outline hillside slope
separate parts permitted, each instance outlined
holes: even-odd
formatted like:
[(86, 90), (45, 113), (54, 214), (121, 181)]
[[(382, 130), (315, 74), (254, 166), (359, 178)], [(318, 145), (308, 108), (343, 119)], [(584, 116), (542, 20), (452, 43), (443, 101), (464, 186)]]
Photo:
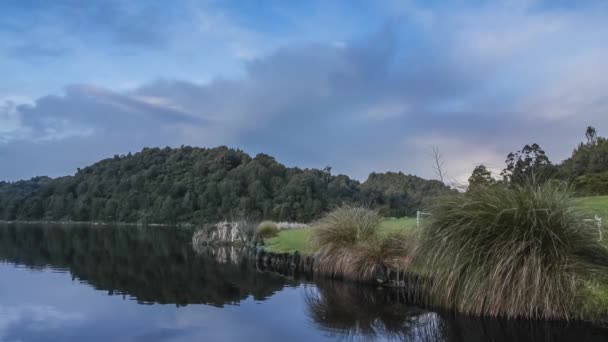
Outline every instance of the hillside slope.
[(400, 173), (372, 174), (369, 180), (361, 184), (345, 175), (333, 175), (327, 170), (287, 168), (268, 155), (259, 154), (252, 158), (242, 151), (224, 147), (210, 148), (183, 147), (179, 148), (145, 148), (141, 152), (106, 159), (79, 170), (75, 175), (52, 179), (45, 177), (12, 183), (0, 182), (0, 220), (53, 220), (168, 223), (185, 222), (200, 223), (245, 216), (254, 219), (267, 219), (308, 222), (333, 207), (345, 203), (356, 203), (378, 208), (387, 216), (399, 216), (412, 214), (422, 206), (424, 198), (450, 191), (442, 183)]

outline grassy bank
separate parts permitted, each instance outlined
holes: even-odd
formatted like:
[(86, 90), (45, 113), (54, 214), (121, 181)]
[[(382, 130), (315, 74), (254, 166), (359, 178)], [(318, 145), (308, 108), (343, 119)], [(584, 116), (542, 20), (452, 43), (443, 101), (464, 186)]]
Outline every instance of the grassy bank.
[(597, 215), (603, 218), (604, 227), (608, 227), (608, 196), (594, 196), (592, 197), (586, 197), (578, 199), (578, 203), (580, 207), (584, 210), (589, 213), (590, 217), (593, 217), (593, 215)]
[(348, 279), (360, 279), (372, 277), (377, 262), (388, 265), (395, 261), (398, 268), (434, 280), (434, 285), (428, 291), (433, 299), (431, 305), (477, 315), (538, 318), (550, 319), (608, 317), (608, 282), (605, 271), (607, 252), (597, 241), (597, 231), (582, 220), (597, 215), (604, 218), (604, 227), (608, 219), (608, 196), (580, 198), (572, 199), (567, 191), (557, 186), (549, 185), (544, 187), (524, 186), (519, 189), (490, 189), (478, 195), (474, 193), (446, 198), (433, 209), (435, 213), (423, 230), (416, 228), (416, 218), (384, 219), (377, 218), (367, 225), (365, 215), (358, 219), (357, 209), (349, 208), (354, 216), (340, 214), (336, 217), (328, 216), (311, 228), (280, 231), (277, 236), (266, 240), (268, 249), (275, 252), (292, 252), (296, 250), (307, 255), (318, 252), (327, 274)]
[[(299, 229), (281, 230), (277, 236), (266, 240), (268, 250), (274, 252), (291, 252), (298, 251), (305, 254), (314, 252), (314, 249), (310, 243), (311, 229), (308, 228)], [(608, 196), (595, 196), (581, 198), (577, 200), (580, 208), (588, 212), (591, 219), (596, 214), (603, 218), (604, 227), (608, 227)], [(403, 231), (408, 232), (415, 232), (416, 228), (416, 218), (407, 217), (401, 218), (386, 218), (381, 223), (380, 229), (386, 233)], [(608, 287), (606, 290), (606, 299), (608, 302)], [(608, 244), (608, 239), (605, 240)]]
[[(311, 243), (311, 228), (303, 228), (301, 229), (297, 229), (283, 230), (279, 232), (278, 236), (265, 240), (266, 244), (266, 249), (272, 252), (292, 252), (299, 251), (300, 253), (307, 254), (314, 252), (314, 249)], [(398, 232), (415, 232), (416, 226), (416, 218), (405, 217), (403, 218), (387, 218), (382, 221), (380, 225), (380, 230), (382, 234), (388, 234)]]

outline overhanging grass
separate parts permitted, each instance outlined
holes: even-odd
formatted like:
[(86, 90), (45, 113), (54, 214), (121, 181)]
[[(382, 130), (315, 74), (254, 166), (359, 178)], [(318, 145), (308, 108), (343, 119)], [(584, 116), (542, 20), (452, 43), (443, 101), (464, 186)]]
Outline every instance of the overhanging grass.
[(598, 234), (593, 224), (584, 221), (585, 215), (575, 203), (565, 183), (549, 182), (539, 185), (531, 181), (523, 185), (497, 186), (476, 189), (467, 193), (444, 198), (432, 208), (432, 214), (420, 231), (415, 255), (421, 267), (431, 280), (429, 291), (432, 304), (466, 313), (478, 315), (548, 319), (589, 318), (593, 310), (586, 310), (589, 298), (601, 296), (603, 287), (594, 288), (586, 284), (604, 284), (603, 276), (608, 259), (607, 249), (598, 243)]
[(371, 281), (383, 277), (386, 266), (404, 272), (409, 268), (412, 262), (415, 245), (412, 237), (402, 233), (381, 232), (380, 225), (383, 219), (376, 211), (361, 207), (345, 205), (330, 212), (313, 224), (311, 241), (317, 250), (316, 255), (318, 256), (317, 269), (319, 274), (330, 277), (363, 282)]

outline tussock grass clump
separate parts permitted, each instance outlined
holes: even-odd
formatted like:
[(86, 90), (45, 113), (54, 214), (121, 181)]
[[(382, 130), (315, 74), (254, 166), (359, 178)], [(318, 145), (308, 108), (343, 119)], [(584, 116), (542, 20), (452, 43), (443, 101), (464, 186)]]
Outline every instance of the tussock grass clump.
[(466, 193), (444, 198), (437, 202), (419, 235), (416, 251), (416, 257), (432, 280), (428, 285), (433, 304), (470, 314), (541, 319), (559, 319), (580, 318), (581, 295), (585, 280), (599, 275), (607, 264), (608, 256), (607, 250), (598, 240), (598, 232), (592, 223), (583, 221), (583, 216), (578, 210), (565, 183), (551, 181), (540, 185), (530, 182), (520, 185), (480, 187)]
[(395, 234), (384, 236), (378, 231), (382, 217), (375, 211), (360, 207), (344, 206), (329, 213), (314, 225), (312, 233), (312, 243), (318, 250), (319, 272), (327, 276), (357, 281), (372, 281), (385, 266), (396, 268), (404, 268), (411, 260), (412, 245), (405, 242), (405, 235)]
[(269, 238), (277, 236), (279, 234), (279, 230), (278, 225), (271, 221), (262, 221), (258, 226), (256, 231), (258, 236), (262, 237), (263, 238)]

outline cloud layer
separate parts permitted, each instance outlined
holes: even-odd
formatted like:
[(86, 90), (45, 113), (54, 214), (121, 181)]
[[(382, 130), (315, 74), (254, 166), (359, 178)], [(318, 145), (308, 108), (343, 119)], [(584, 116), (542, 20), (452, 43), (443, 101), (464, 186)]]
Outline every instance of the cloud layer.
[[(339, 41), (328, 40), (296, 41), (259, 54), (249, 54), (238, 76), (216, 77), (204, 82), (189, 77), (163, 78), (123, 87), (93, 83), (66, 86), (61, 94), (43, 96), (22, 105), (9, 100), (0, 106), (0, 179), (16, 179), (45, 174), (62, 175), (107, 156), (139, 150), (145, 146), (178, 146), (184, 144), (204, 146), (229, 145), (252, 153), (266, 152), (291, 165), (310, 167), (334, 166), (335, 170), (363, 179), (372, 171), (400, 170), (432, 178), (431, 146), (438, 146), (445, 156), (447, 172), (455, 181), (463, 181), (478, 162), (500, 169), (507, 153), (533, 141), (541, 144), (555, 161), (563, 160), (582, 137), (587, 124), (596, 126), (600, 134), (607, 134), (608, 126), (608, 47), (603, 42), (608, 33), (608, 9), (600, 4), (581, 8), (552, 7), (538, 2), (519, 2), (515, 5), (491, 5), (472, 8), (457, 3), (440, 9), (418, 5), (385, 4), (380, 26), (366, 34)], [(203, 28), (229, 40), (263, 41), (263, 33), (230, 29), (223, 26), (230, 18), (222, 17)], [(145, 38), (135, 38), (136, 42), (147, 43)]]

